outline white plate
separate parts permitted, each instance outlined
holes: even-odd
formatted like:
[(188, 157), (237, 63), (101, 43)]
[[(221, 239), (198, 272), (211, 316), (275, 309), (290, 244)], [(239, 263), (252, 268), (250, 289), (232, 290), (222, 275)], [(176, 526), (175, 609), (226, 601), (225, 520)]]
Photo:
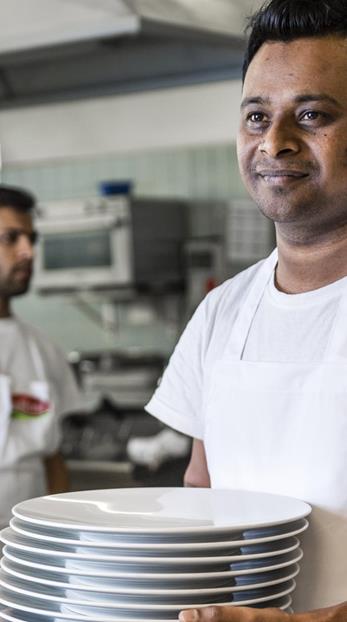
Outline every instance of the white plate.
[(284, 581), (280, 584), (257, 588), (249, 586), (247, 590), (239, 591), (228, 588), (221, 588), (206, 590), (186, 590), (178, 595), (173, 595), (171, 591), (167, 590), (165, 595), (158, 596), (150, 594), (146, 595), (118, 594), (107, 594), (99, 592), (82, 591), (70, 588), (65, 591), (65, 596), (73, 601), (83, 601), (89, 605), (95, 607), (112, 607), (115, 605), (133, 606), (133, 604), (140, 604), (145, 607), (167, 605), (173, 605), (181, 607), (189, 606), (193, 603), (212, 604), (217, 601), (227, 603), (234, 602), (242, 602), (245, 600), (264, 597), (268, 595), (273, 597), (285, 590), (289, 586), (289, 582)]
[[(110, 607), (117, 606), (131, 606), (140, 604), (148, 607), (154, 605), (158, 606), (197, 602), (207, 603), (219, 600), (228, 600), (231, 593), (230, 587), (210, 589), (192, 590), (170, 590), (159, 592), (154, 590), (135, 592), (115, 592), (111, 594), (106, 592), (90, 591), (85, 587), (82, 591), (80, 586), (68, 585), (66, 589), (59, 586), (49, 586), (42, 584), (33, 582), (27, 579), (20, 579), (9, 574), (4, 571), (0, 579), (4, 587), (9, 590), (16, 591), (25, 595), (29, 594), (35, 597), (62, 602), (67, 602)], [(266, 587), (267, 590), (277, 590), (281, 588), (277, 585), (275, 586)], [(249, 586), (247, 594), (250, 590)]]
[[(266, 537), (251, 538), (237, 540), (233, 539), (214, 542), (197, 542), (187, 543), (175, 542), (167, 543), (129, 542), (125, 539), (112, 539), (112, 534), (104, 534), (89, 532), (77, 532), (78, 538), (73, 538), (67, 530), (60, 532), (57, 530), (41, 530), (36, 527), (38, 526), (23, 522), (18, 519), (14, 518), (10, 520), (10, 527), (18, 534), (42, 542), (49, 542), (61, 545), (70, 545), (97, 548), (107, 547), (111, 549), (124, 549), (140, 551), (179, 551), (183, 553), (185, 551), (210, 551), (230, 549), (230, 547), (234, 547), (272, 542), (285, 539), (289, 537), (295, 536), (305, 531), (309, 524), (307, 520), (303, 519), (292, 524), (286, 524), (286, 529), (279, 534), (274, 530), (269, 529), (273, 534)], [(64, 537), (51, 535), (53, 533), (62, 533)]]
[[(299, 562), (303, 556), (303, 551), (299, 548), (291, 553), (280, 556), (274, 559), (265, 559), (262, 565), (254, 564), (253, 565), (247, 564), (243, 567), (232, 570), (190, 573), (170, 573), (136, 572), (114, 571), (104, 564), (95, 564), (88, 568), (85, 563), (83, 567), (75, 567), (75, 563), (68, 560), (66, 565), (58, 559), (56, 564), (54, 559), (35, 557), (20, 550), (5, 546), (3, 550), (4, 557), (16, 563), (34, 570), (52, 571), (79, 576), (89, 576), (95, 581), (104, 581), (108, 579), (112, 582), (116, 579), (127, 579), (132, 581), (136, 581), (146, 579), (167, 579), (170, 581), (195, 581), (200, 582), (214, 579), (248, 575), (254, 573), (271, 571), (287, 567)], [(39, 562), (35, 561), (39, 558)]]
[(264, 493), (235, 490), (184, 488), (133, 488), (121, 489), (86, 491), (41, 497), (22, 502), (14, 507), (13, 514), (18, 518), (29, 523), (73, 530), (106, 531), (110, 533), (139, 533), (144, 539), (146, 535), (181, 535), (186, 539), (189, 534), (216, 534), (220, 532), (259, 528), (286, 523), (304, 518), (310, 513), (311, 509), (308, 504), (292, 498)]
[[(78, 590), (75, 585), (66, 590), (56, 586), (49, 586), (32, 582), (26, 579), (23, 580), (0, 571), (0, 585), (8, 591), (38, 599), (77, 604), (86, 604), (90, 606), (100, 606), (100, 599), (96, 597), (105, 598), (105, 594)], [(153, 593), (120, 593), (108, 594), (110, 602), (103, 605), (109, 608), (118, 608), (123, 606), (127, 608), (145, 608), (164, 609), (183, 605), (191, 601), (191, 590), (186, 590), (183, 597), (182, 592), (174, 596), (174, 601), (161, 602), (161, 600), (154, 601)], [(259, 588), (248, 586), (247, 590), (240, 592), (234, 592), (229, 588), (223, 589), (224, 596), (219, 597), (221, 602), (238, 601), (267, 597), (273, 598), (288, 593), (287, 588), (295, 587), (295, 581), (291, 579), (280, 584), (272, 585)], [(217, 601), (220, 593), (218, 589), (193, 591), (196, 598), (193, 603), (203, 603)], [(177, 600), (182, 597), (182, 601)]]
[[(26, 611), (22, 611), (12, 608), (8, 608), (3, 611), (2, 612), (0, 607), (0, 619), (6, 620), (8, 622), (86, 622), (86, 615), (72, 614), (71, 613), (61, 614), (65, 617), (59, 617), (56, 612), (52, 618), (52, 615), (42, 615), (41, 612), (38, 618), (38, 613), (29, 613)], [(153, 622), (153, 617), (148, 618), (113, 618), (113, 622)], [(88, 618), (88, 622), (110, 622), (110, 618), (102, 618), (99, 617), (95, 618)], [(173, 622), (173, 618), (169, 619), (156, 619), (156, 622)]]
[(84, 614), (80, 615), (76, 612), (73, 613), (67, 610), (65, 612), (61, 611), (60, 607), (55, 609), (48, 606), (47, 603), (39, 603), (39, 605), (31, 606), (30, 602), (26, 599), (19, 599), (14, 603), (11, 596), (0, 594), (0, 602), (10, 610), (15, 612), (15, 616), (3, 612), (2, 608), (0, 609), (2, 617), (10, 622), (80, 622), (155, 622), (172, 622), (173, 619), (178, 619), (173, 616), (168, 616), (164, 619), (152, 614), (146, 617), (141, 617), (135, 614), (133, 616), (113, 617), (110, 621), (110, 616), (97, 615), (87, 618)]
[[(163, 613), (167, 611), (175, 612), (178, 618), (179, 612), (184, 609), (208, 606), (210, 604), (217, 605), (227, 605), (232, 607), (241, 606), (265, 606), (266, 603), (272, 602), (277, 600), (282, 596), (290, 595), (295, 590), (295, 581), (293, 581), (291, 585), (274, 595), (267, 594), (263, 596), (259, 596), (253, 595), (252, 597), (241, 600), (227, 601), (224, 600), (218, 603), (204, 603), (201, 601), (189, 604), (184, 603), (171, 606), (167, 605), (164, 610), (155, 608), (151, 605), (145, 609), (141, 606), (145, 616), (147, 611), (151, 611), (152, 615), (156, 610), (163, 618)], [(64, 611), (68, 611), (82, 613), (89, 617), (93, 617), (95, 612), (100, 612), (107, 616), (113, 617), (116, 610), (108, 606), (85, 605), (64, 605), (60, 608)], [(132, 608), (127, 610), (131, 612)]]
[[(0, 538), (3, 543), (12, 547), (35, 554), (46, 555), (66, 559), (80, 560), (81, 565), (86, 561), (108, 562), (117, 564), (150, 566), (155, 565), (160, 565), (164, 571), (166, 566), (174, 565), (179, 566), (195, 566), (202, 565), (207, 566), (218, 565), (222, 566), (234, 562), (272, 557), (290, 552), (299, 547), (300, 543), (296, 537), (271, 543), (256, 545), (249, 547), (240, 547), (235, 554), (214, 556), (174, 557), (152, 557), (148, 555), (139, 556), (133, 555), (115, 555), (109, 554), (107, 548), (95, 553), (82, 547), (75, 547), (61, 546), (50, 543), (39, 543), (14, 532), (8, 527), (1, 531)], [(246, 550), (254, 550), (255, 552), (247, 554)], [(263, 552), (257, 552), (263, 548)]]
[[(13, 593), (33, 599), (48, 601), (54, 604), (97, 608), (107, 608), (116, 611), (120, 609), (133, 610), (169, 611), (195, 604), (212, 604), (216, 602), (223, 603), (233, 600), (229, 590), (224, 590), (223, 594), (218, 593), (205, 595), (204, 591), (198, 594), (191, 594), (188, 590), (184, 596), (163, 596), (159, 598), (151, 595), (116, 594), (108, 595), (77, 590), (72, 588), (67, 590), (38, 584), (33, 584), (26, 580), (24, 581), (1, 573), (0, 584), (8, 593)], [(282, 586), (274, 586), (266, 589), (266, 594), (278, 593)], [(263, 595), (261, 591), (253, 592), (249, 591), (244, 594), (256, 597)], [(286, 582), (283, 587), (290, 585)]]
[[(72, 587), (76, 590), (87, 591), (91, 594), (95, 592), (100, 593), (105, 593), (112, 597), (114, 593), (142, 594), (158, 596), (182, 595), (186, 595), (188, 591), (198, 595), (203, 593), (207, 595), (219, 593), (241, 591), (276, 585), (294, 578), (298, 575), (300, 568), (297, 564), (281, 570), (276, 571), (272, 574), (268, 573), (249, 575), (247, 582), (231, 577), (226, 585), (216, 587), (212, 585), (204, 588), (198, 588), (191, 586), (189, 581), (185, 581), (185, 588), (178, 589), (174, 587), (167, 581), (162, 583), (162, 587), (158, 586), (158, 581), (152, 581), (148, 587), (139, 587), (137, 583), (135, 588), (132, 584), (120, 585), (95, 585), (95, 580), (90, 577), (83, 577), (64, 575), (60, 575), (57, 573), (38, 573), (35, 574), (23, 572), (20, 566), (4, 558), (1, 560), (1, 567), (4, 572), (17, 578), (26, 581), (30, 581), (31, 585), (37, 583), (41, 585), (56, 587), (62, 589), (71, 589)], [(157, 585), (157, 589), (152, 588)]]
[[(299, 520), (257, 529), (246, 529), (242, 531), (233, 529), (228, 529), (221, 531), (216, 531), (199, 535), (195, 533), (167, 534), (145, 534), (109, 533), (108, 531), (100, 532), (95, 532), (87, 530), (71, 533), (77, 533), (79, 538), (88, 541), (105, 541), (105, 534), (107, 539), (115, 543), (129, 543), (135, 546), (139, 545), (146, 547), (154, 545), (163, 547), (192, 545), (206, 544), (207, 546), (216, 545), (225, 538), (226, 541), (246, 541), (252, 540), (256, 543), (262, 540), (271, 541), (285, 537), (286, 531), (295, 531), (306, 519), (299, 519)], [(34, 526), (37, 528), (52, 531), (49, 527)], [(59, 530), (60, 535), (70, 533), (64, 530)]]
[(252, 608), (261, 609), (272, 607), (277, 608), (283, 610), (288, 610), (292, 603), (292, 597), (288, 595), (287, 595), (274, 600), (270, 602), (268, 602), (252, 605)]
[[(32, 614), (25, 611), (21, 611), (17, 609), (10, 608), (0, 611), (1, 617), (8, 622), (71, 622), (72, 619), (75, 622), (86, 622), (86, 617), (77, 614), (69, 615), (61, 614), (65, 617), (59, 617), (56, 615), (52, 616), (42, 615), (41, 611), (39, 620), (36, 614)], [(289, 614), (292, 600), (290, 596), (286, 596), (272, 602), (271, 605), (287, 611)], [(126, 622), (147, 622), (153, 622), (153, 617), (149, 618), (126, 618)], [(91, 617), (87, 619), (91, 622), (110, 622), (110, 618)], [(154, 619), (158, 622), (172, 622), (173, 618), (168, 619)], [(113, 622), (118, 622), (119, 619), (113, 618)], [(120, 620), (123, 622), (124, 618)]]
[[(23, 599), (41, 609), (45, 607), (51, 609), (52, 613), (60, 609), (62, 611), (66, 609), (89, 616), (94, 614), (109, 615), (120, 617), (125, 613), (129, 615), (136, 611), (141, 612), (141, 615), (159, 613), (160, 617), (165, 617), (165, 612), (177, 612), (188, 607), (193, 608), (204, 606), (211, 603), (204, 603), (202, 599), (195, 602), (168, 604), (163, 603), (154, 604), (150, 601), (146, 603), (134, 603), (121, 600), (106, 604), (95, 601), (87, 601), (74, 599), (61, 596), (56, 596), (48, 593), (35, 592), (24, 588), (19, 580), (0, 577), (0, 583), (1, 587), (0, 602), (18, 608), (18, 602), (23, 602)], [(227, 604), (231, 606), (250, 605), (270, 601), (292, 593), (296, 586), (295, 580), (291, 580), (282, 585), (267, 589), (250, 591), (244, 594), (237, 594), (232, 601), (225, 599), (213, 603), (214, 605)]]

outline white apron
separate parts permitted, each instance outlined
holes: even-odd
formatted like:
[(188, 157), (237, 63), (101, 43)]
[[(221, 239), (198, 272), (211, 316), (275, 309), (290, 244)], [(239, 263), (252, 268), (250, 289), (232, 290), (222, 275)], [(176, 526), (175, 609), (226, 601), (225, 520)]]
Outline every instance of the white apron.
[[(23, 500), (45, 494), (47, 489), (43, 460), (43, 456), (49, 453), (53, 438), (56, 434), (55, 428), (56, 424), (53, 409), (53, 402), (45, 372), (44, 364), (36, 342), (25, 331), (24, 327), (20, 326), (32, 365), (32, 380), (23, 387), (23, 393), (42, 402), (46, 402), (48, 406), (44, 413), (34, 416), (21, 415), (13, 416), (14, 404), (11, 385), (11, 378), (4, 374), (0, 374), (0, 528), (8, 523), (13, 505)], [(18, 404), (22, 403), (19, 398)]]
[(287, 495), (305, 500), (313, 506), (309, 529), (303, 538), (304, 558), (294, 598), (294, 608), (298, 611), (331, 605), (347, 600), (347, 295), (341, 298), (329, 344), (323, 360), (318, 363), (276, 363), (248, 362), (241, 359), (253, 319), (267, 285), (277, 263), (277, 254), (275, 250), (261, 267), (250, 287), (228, 339), (226, 354), (216, 362), (209, 380), (209, 388), (205, 403), (205, 430), (204, 439), (212, 487), (247, 489)]

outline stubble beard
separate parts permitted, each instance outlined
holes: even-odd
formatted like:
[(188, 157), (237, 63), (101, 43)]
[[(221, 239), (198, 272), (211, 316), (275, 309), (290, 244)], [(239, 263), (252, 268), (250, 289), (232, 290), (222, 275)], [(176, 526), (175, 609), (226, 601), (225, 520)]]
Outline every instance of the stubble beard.
[(13, 274), (5, 278), (0, 276), (0, 297), (5, 299), (9, 299), (13, 297), (20, 296), (26, 294), (30, 288), (31, 278), (21, 282), (16, 283), (13, 278)]
[[(285, 239), (293, 244), (300, 245), (309, 245), (332, 238), (344, 236), (347, 228), (347, 198), (336, 198), (336, 201), (342, 203), (342, 207), (333, 214), (329, 210), (329, 203), (322, 197), (314, 201), (313, 199), (294, 204), (282, 189), (276, 189), (275, 196), (271, 200), (267, 200), (258, 196), (253, 197), (259, 210), (263, 215), (274, 223), (277, 232)], [(332, 198), (331, 203), (335, 203)]]

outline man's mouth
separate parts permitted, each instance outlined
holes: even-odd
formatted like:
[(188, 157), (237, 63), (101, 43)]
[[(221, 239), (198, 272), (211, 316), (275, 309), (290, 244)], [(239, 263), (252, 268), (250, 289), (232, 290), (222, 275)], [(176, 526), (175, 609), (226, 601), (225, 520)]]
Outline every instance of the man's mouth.
[(22, 280), (30, 279), (32, 275), (32, 268), (31, 264), (26, 266), (19, 266), (14, 269), (14, 276), (19, 279)]
[(261, 169), (256, 171), (257, 176), (267, 183), (276, 185), (280, 185), (284, 183), (291, 183), (308, 177), (308, 173), (302, 171), (289, 169)]

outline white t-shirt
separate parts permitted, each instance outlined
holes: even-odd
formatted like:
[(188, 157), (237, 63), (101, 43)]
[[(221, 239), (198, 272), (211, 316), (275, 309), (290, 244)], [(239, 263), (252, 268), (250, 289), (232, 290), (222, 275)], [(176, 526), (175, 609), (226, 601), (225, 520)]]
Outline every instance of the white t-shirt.
[[(242, 305), (243, 295), (252, 279), (256, 266), (251, 268), (230, 279), (207, 295), (188, 324), (179, 341), (170, 360), (159, 387), (146, 407), (146, 410), (170, 426), (194, 438), (204, 439), (203, 404), (204, 394), (215, 361), (223, 357), (231, 327)], [(250, 361), (287, 362), (320, 361), (328, 343), (330, 332), (336, 313), (339, 295), (347, 290), (347, 276), (334, 283), (313, 291), (292, 295), (284, 294), (276, 289), (273, 277), (269, 282), (255, 316), (247, 340), (242, 359)]]
[(277, 362), (318, 362), (322, 360), (336, 315), (340, 295), (347, 290), (347, 276), (336, 282), (322, 288), (301, 294), (289, 295), (281, 292), (275, 287), (274, 278), (269, 282), (260, 305), (253, 321), (243, 354), (243, 359), (250, 361)]
[(60, 443), (60, 417), (66, 413), (82, 409), (83, 405), (82, 399), (72, 373), (62, 352), (39, 330), (13, 317), (0, 320), (0, 502), (0, 526), (8, 522), (13, 505), (25, 499), (46, 494), (45, 472), (43, 466), (43, 458), (58, 451)]

